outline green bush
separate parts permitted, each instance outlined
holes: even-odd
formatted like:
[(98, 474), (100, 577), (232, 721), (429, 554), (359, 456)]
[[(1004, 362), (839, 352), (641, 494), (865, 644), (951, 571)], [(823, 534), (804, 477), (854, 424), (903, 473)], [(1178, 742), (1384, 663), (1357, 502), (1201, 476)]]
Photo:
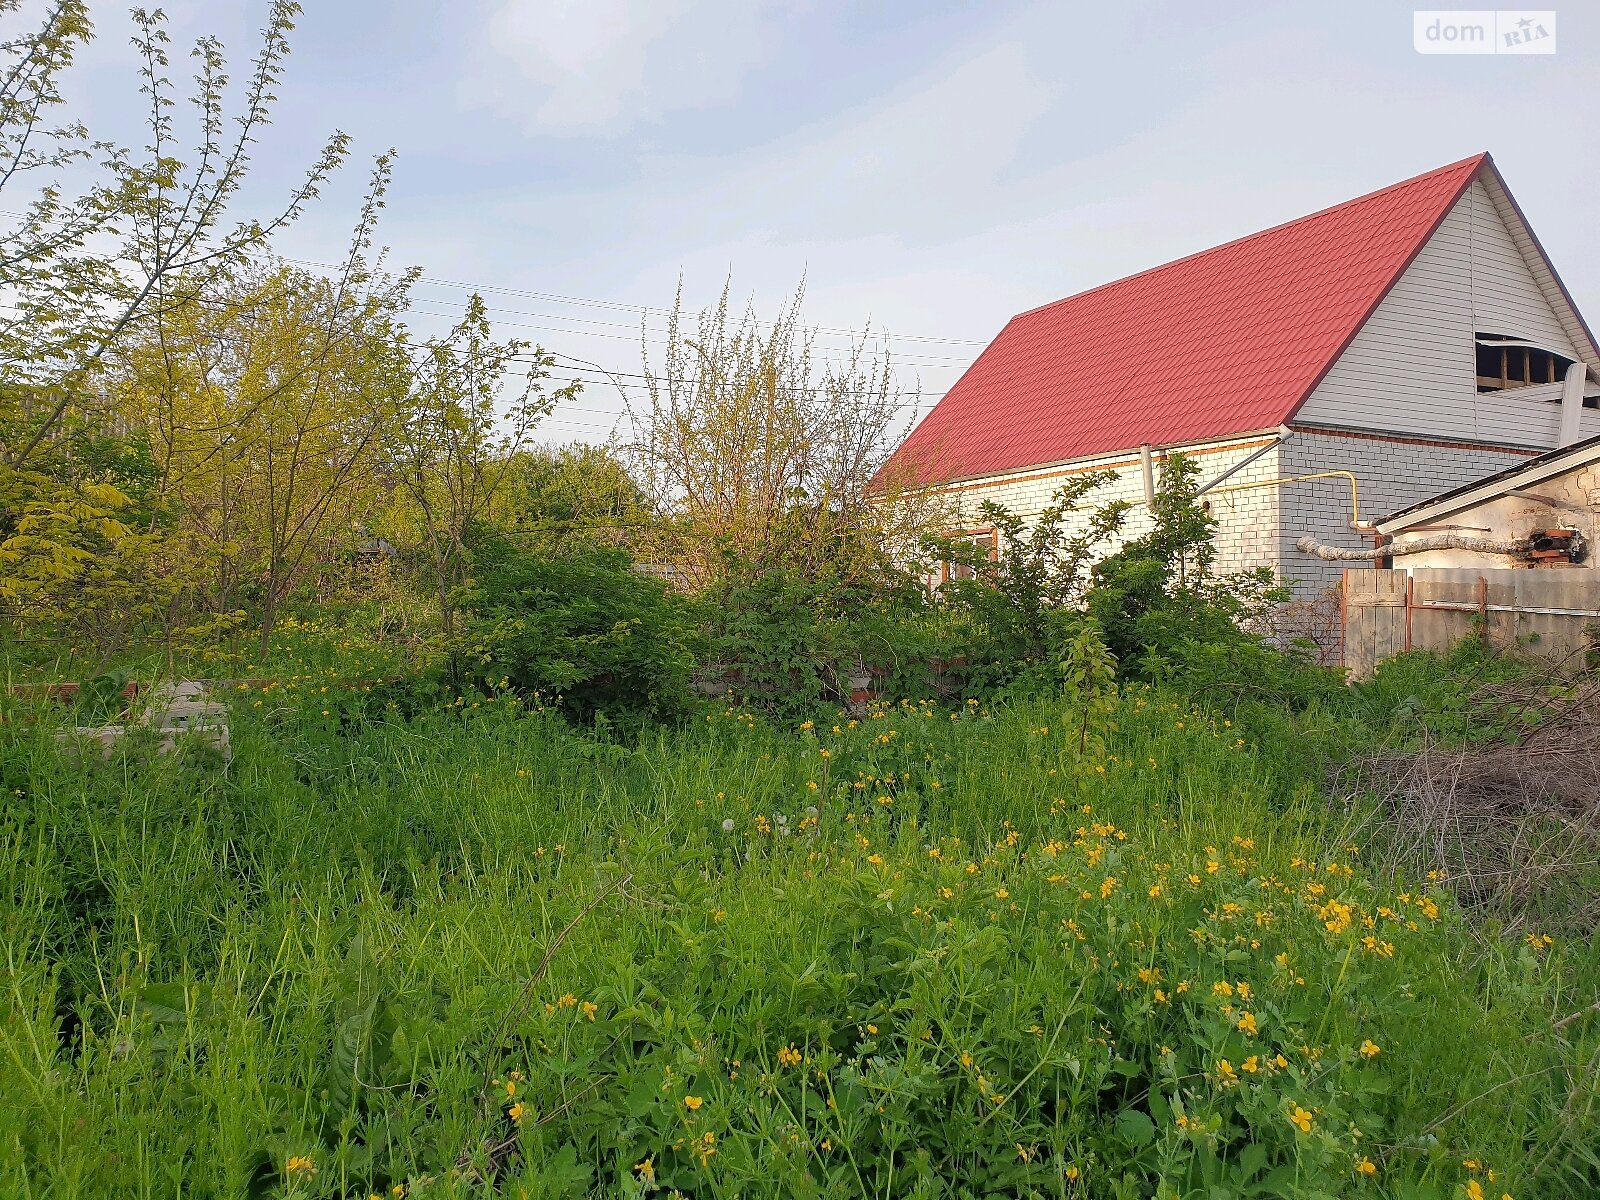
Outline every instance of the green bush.
[(678, 720), (692, 707), (691, 676), (697, 639), (690, 605), (662, 582), (635, 571), (625, 550), (591, 544), (532, 553), (492, 539), (477, 551), (478, 582), (462, 604), (464, 630), (449, 654), (448, 671), (457, 687), (473, 686), (486, 693), (511, 690), (528, 697), (539, 695), (580, 721), (647, 716), (659, 720)]
[(997, 530), (999, 549), (994, 558), (981, 546), (932, 539), (928, 554), (961, 569), (940, 589), (939, 602), (958, 634), (954, 641), (965, 658), (966, 691), (969, 695), (1028, 694), (1053, 691), (1059, 681), (1057, 664), (1080, 625), (1092, 565), (1107, 542), (1121, 530), (1129, 505), (1118, 500), (1089, 509), (1086, 499), (1114, 479), (1114, 472), (1096, 472), (1075, 477), (1057, 491), (1051, 503), (1029, 525), (1021, 516), (992, 501), (980, 505), (980, 518)]
[(757, 573), (733, 573), (702, 601), (709, 663), (729, 671), (733, 693), (742, 702), (773, 713), (797, 717), (812, 713), (820, 704), (847, 700), (852, 676), (865, 671), (898, 698), (924, 698), (933, 690), (928, 666), (942, 643), (925, 619), (926, 598), (919, 582), (903, 571), (885, 566), (871, 583), (825, 566), (802, 573), (782, 566)]
[(1287, 589), (1279, 587), (1267, 568), (1219, 575), (1215, 570), (1215, 519), (1199, 502), (1197, 492), (1198, 467), (1180, 454), (1166, 459), (1151, 507), (1152, 529), (1094, 565), (1085, 599), (1088, 613), (1102, 629), (1108, 645), (1128, 673), (1149, 675), (1153, 664), (1176, 655), (1193, 660), (1197, 648), (1261, 644), (1245, 632), (1249, 624), (1288, 599)]

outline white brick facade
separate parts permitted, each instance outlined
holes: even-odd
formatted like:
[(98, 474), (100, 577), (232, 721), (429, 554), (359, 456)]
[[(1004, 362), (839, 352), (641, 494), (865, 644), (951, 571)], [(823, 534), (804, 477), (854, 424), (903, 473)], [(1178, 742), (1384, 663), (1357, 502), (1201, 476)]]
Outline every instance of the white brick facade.
[[(1216, 539), (1218, 551), (1217, 570), (1228, 571), (1264, 565), (1276, 566), (1279, 542), (1279, 497), (1275, 487), (1239, 488), (1244, 484), (1264, 482), (1278, 477), (1277, 450), (1271, 447), (1274, 433), (1181, 448), (1199, 468), (1199, 482), (1208, 483), (1253, 454), (1266, 450), (1253, 462), (1227, 479), (1216, 494), (1206, 497), (1219, 521)], [(1144, 501), (1143, 469), (1137, 450), (1130, 453), (1110, 455), (953, 485), (948, 490), (959, 499), (963, 523), (973, 528), (983, 524), (977, 510), (983, 501), (993, 501), (1024, 517), (1028, 524), (1050, 503), (1057, 489), (1074, 476), (1107, 468), (1116, 471), (1116, 480), (1088, 496), (1083, 503), (1086, 509), (1122, 499), (1132, 504), (1123, 531), (1124, 541), (1147, 533), (1152, 525)], [(1158, 480), (1164, 455), (1157, 451), (1154, 462)]]
[[(1208, 484), (1253, 454), (1259, 456), (1206, 493), (1204, 499), (1216, 520), (1217, 570), (1224, 572), (1267, 566), (1293, 587), (1296, 599), (1309, 599), (1336, 581), (1347, 564), (1326, 562), (1296, 551), (1295, 540), (1308, 535), (1327, 545), (1364, 550), (1373, 546), (1372, 535), (1352, 530), (1352, 489), (1347, 477), (1282, 482), (1320, 472), (1345, 471), (1355, 475), (1362, 523), (1526, 460), (1530, 451), (1297, 427), (1277, 446), (1272, 433), (1182, 448), (1199, 469), (1199, 483)], [(991, 500), (1032, 521), (1067, 479), (1090, 471), (1112, 469), (1116, 480), (1085, 498), (1086, 509), (1121, 499), (1133, 504), (1124, 527), (1124, 540), (1138, 537), (1150, 529), (1140, 456), (1134, 451), (952, 485), (950, 490), (960, 500), (962, 524), (976, 529), (984, 524), (977, 511), (982, 501)], [(1158, 473), (1164, 455), (1157, 451), (1154, 459)]]

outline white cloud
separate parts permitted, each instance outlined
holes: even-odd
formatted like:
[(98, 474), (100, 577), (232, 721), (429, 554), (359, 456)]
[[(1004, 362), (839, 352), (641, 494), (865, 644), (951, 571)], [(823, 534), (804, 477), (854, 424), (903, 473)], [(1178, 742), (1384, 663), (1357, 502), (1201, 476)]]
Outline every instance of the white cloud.
[(658, 122), (674, 112), (704, 108), (735, 101), (743, 81), (776, 51), (781, 19), (800, 7), (771, 0), (499, 0), (485, 23), (470, 76), (461, 83), (461, 98), (468, 104), (489, 107), (541, 133), (593, 133), (621, 131), (637, 125)]

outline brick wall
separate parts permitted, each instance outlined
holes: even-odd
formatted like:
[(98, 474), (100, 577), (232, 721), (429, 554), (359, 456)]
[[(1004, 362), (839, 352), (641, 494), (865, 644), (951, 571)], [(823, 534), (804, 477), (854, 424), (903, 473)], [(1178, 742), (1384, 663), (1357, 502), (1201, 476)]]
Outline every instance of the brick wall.
[[(1114, 469), (1116, 480), (1085, 498), (1086, 508), (1124, 499), (1133, 503), (1124, 528), (1123, 538), (1135, 538), (1150, 530), (1150, 517), (1144, 503), (1143, 471), (1136, 451), (953, 486), (962, 507), (962, 520), (973, 526), (979, 525), (978, 505), (989, 499), (1031, 519), (1049, 504), (1056, 490), (1072, 476), (1099, 469)], [(1217, 493), (1207, 497), (1220, 524), (1217, 532), (1218, 570), (1226, 571), (1277, 563), (1279, 541), (1279, 499), (1275, 487)], [(1259, 436), (1186, 448), (1185, 452), (1200, 469), (1199, 480), (1205, 484), (1264, 447), (1270, 437)], [(1279, 474), (1276, 449), (1269, 451), (1224, 482), (1223, 488), (1273, 479)], [(1156, 455), (1158, 477), (1162, 457)]]
[[(1239, 486), (1330, 470), (1350, 471), (1357, 476), (1361, 521), (1366, 522), (1522, 462), (1533, 452), (1497, 447), (1319, 430), (1297, 430), (1284, 444), (1267, 452), (1205, 495), (1217, 525), (1218, 568), (1221, 572), (1271, 565), (1294, 588), (1296, 599), (1309, 600), (1339, 579), (1347, 564), (1325, 562), (1297, 552), (1293, 543), (1306, 534), (1325, 544), (1356, 549), (1371, 548), (1371, 537), (1351, 530), (1351, 491), (1348, 479), (1337, 478), (1250, 489)], [(1114, 482), (1088, 497), (1090, 506), (1120, 499), (1133, 502), (1123, 537), (1138, 537), (1151, 527), (1143, 501), (1143, 471), (1135, 451), (953, 486), (967, 523), (978, 525), (977, 507), (984, 500), (993, 500), (1031, 519), (1049, 503), (1056, 489), (1072, 475), (1108, 467), (1117, 473)], [(1262, 448), (1269, 438), (1263, 435), (1185, 448), (1199, 468), (1201, 483), (1210, 481)]]
[[(1323, 431), (1297, 430), (1277, 451), (1283, 476), (1287, 477), (1329, 470), (1347, 470), (1357, 475), (1361, 521), (1367, 522), (1505, 469), (1531, 456), (1531, 452), (1494, 447)], [(1308, 599), (1339, 579), (1344, 568), (1362, 564), (1327, 562), (1297, 552), (1293, 543), (1306, 534), (1324, 544), (1355, 549), (1371, 549), (1372, 537), (1351, 530), (1351, 491), (1348, 480), (1338, 478), (1286, 485), (1280, 489), (1279, 571), (1293, 585), (1297, 599)]]

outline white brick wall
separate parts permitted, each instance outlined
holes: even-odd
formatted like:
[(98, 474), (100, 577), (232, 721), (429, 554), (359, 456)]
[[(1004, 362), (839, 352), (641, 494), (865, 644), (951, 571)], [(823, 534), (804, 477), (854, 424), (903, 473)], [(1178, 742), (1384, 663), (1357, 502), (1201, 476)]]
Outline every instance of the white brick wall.
[[(1293, 543), (1306, 534), (1325, 544), (1356, 549), (1371, 548), (1371, 537), (1351, 530), (1351, 491), (1348, 479), (1336, 478), (1247, 489), (1240, 486), (1326, 471), (1349, 471), (1356, 475), (1363, 523), (1504, 469), (1529, 456), (1511, 449), (1297, 428), (1287, 441), (1265, 453), (1204, 496), (1217, 520), (1217, 569), (1224, 572), (1268, 565), (1293, 586), (1296, 599), (1309, 599), (1337, 580), (1347, 564), (1330, 563), (1299, 553)], [(1135, 503), (1124, 528), (1124, 538), (1139, 537), (1151, 526), (1143, 500), (1142, 470), (1137, 450), (954, 485), (966, 524), (980, 525), (977, 509), (983, 500), (994, 500), (1031, 520), (1071, 475), (1109, 467), (1116, 471), (1115, 481), (1087, 498), (1087, 507), (1122, 499)], [(1200, 482), (1209, 482), (1263, 447), (1266, 436), (1257, 436), (1184, 448), (1200, 469)]]
[[(1086, 497), (1084, 507), (1090, 508), (1117, 500), (1133, 502), (1124, 527), (1123, 539), (1136, 538), (1150, 530), (1150, 518), (1144, 503), (1143, 472), (1136, 450), (952, 486), (960, 501), (963, 521), (973, 526), (981, 524), (977, 511), (982, 501), (993, 500), (1030, 520), (1049, 504), (1056, 490), (1073, 475), (1109, 467), (1116, 471), (1115, 481)], [(1269, 487), (1247, 490), (1225, 491), (1206, 497), (1219, 521), (1216, 539), (1219, 571), (1275, 564), (1279, 542), (1278, 490)], [(1200, 470), (1200, 483), (1208, 482), (1262, 448), (1268, 438), (1260, 436), (1183, 448)], [(1223, 488), (1273, 479), (1278, 475), (1277, 450), (1270, 450), (1226, 481)], [(1162, 456), (1156, 455), (1158, 479)]]
[[(1365, 523), (1526, 460), (1528, 454), (1500, 448), (1297, 429), (1278, 451), (1283, 476), (1290, 477), (1332, 469), (1355, 473), (1359, 487), (1361, 521)], [(1372, 537), (1352, 531), (1350, 482), (1339, 478), (1286, 485), (1281, 489), (1280, 573), (1294, 585), (1296, 599), (1308, 599), (1339, 579), (1346, 566), (1359, 567), (1359, 563), (1326, 562), (1297, 552), (1293, 543), (1307, 534), (1324, 544), (1355, 549), (1371, 549)]]

